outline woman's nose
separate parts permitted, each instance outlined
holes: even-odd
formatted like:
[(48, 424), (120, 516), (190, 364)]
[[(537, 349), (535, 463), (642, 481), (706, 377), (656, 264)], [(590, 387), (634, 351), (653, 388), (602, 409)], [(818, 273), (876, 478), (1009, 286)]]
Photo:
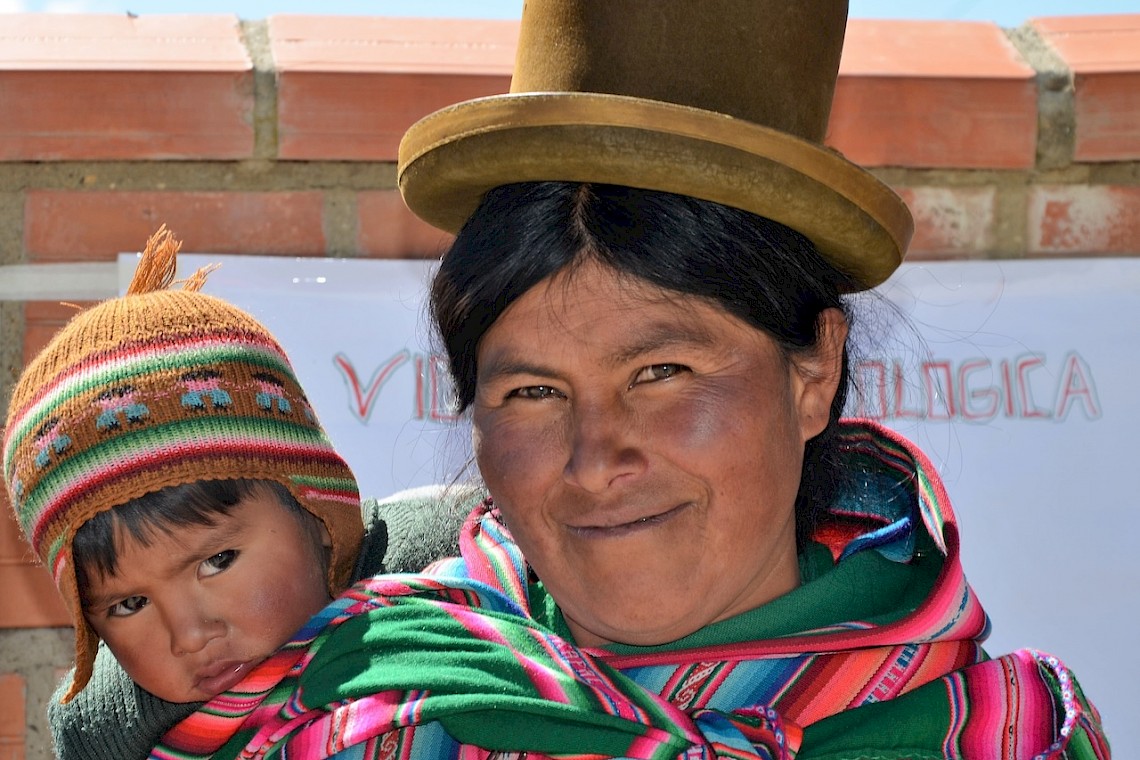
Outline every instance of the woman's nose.
[(620, 404), (583, 406), (575, 409), (568, 458), (564, 468), (564, 479), (569, 483), (590, 493), (600, 493), (616, 484), (625, 477), (634, 476), (644, 469), (645, 461), (632, 416)]

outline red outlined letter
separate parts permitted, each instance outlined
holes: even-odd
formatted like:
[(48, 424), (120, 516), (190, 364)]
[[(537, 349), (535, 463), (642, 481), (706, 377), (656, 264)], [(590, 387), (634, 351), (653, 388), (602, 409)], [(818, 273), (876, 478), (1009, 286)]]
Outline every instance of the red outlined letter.
[[(973, 387), (970, 382), (970, 376), (976, 372), (985, 369), (990, 370), (992, 378), (992, 363), (986, 359), (972, 359), (964, 362), (959, 366), (957, 374), (958, 378), (959, 406), (960, 412), (963, 418), (969, 421), (987, 421), (995, 417), (1001, 402), (1001, 392), (995, 386)], [(980, 408), (975, 408), (970, 402), (986, 400), (986, 405)]]
[(394, 355), (384, 364), (374, 372), (367, 384), (363, 386), (350, 359), (345, 355), (338, 352), (333, 359), (334, 364), (343, 375), (349, 395), (349, 409), (362, 422), (367, 423), (372, 413), (380, 390), (390, 377), (395, 369), (410, 359), (410, 352), (405, 349)]
[(428, 381), (427, 385), (429, 416), (431, 420), (439, 422), (455, 422), (459, 417), (454, 408), (454, 393), (448, 372), (445, 358), (437, 355), (431, 355), (427, 361), (428, 369)]
[[(953, 387), (953, 375), (949, 361), (945, 360), (923, 362), (922, 373), (926, 397), (926, 418), (932, 420), (948, 420), (955, 416), (955, 395)], [(937, 412), (938, 401), (942, 401), (943, 411)]]
[[(856, 416), (879, 420), (885, 419), (889, 413), (887, 390), (886, 368), (883, 362), (878, 360), (869, 360), (858, 363), (857, 375), (859, 379), (856, 409)], [(878, 402), (877, 406), (869, 407), (868, 400)]]
[(923, 411), (919, 408), (909, 409), (905, 407), (906, 387), (906, 380), (901, 363), (896, 361), (892, 363), (893, 375), (893, 396), (894, 402), (893, 417), (899, 419), (909, 418), (914, 419), (922, 419)]
[(1081, 403), (1086, 417), (1091, 420), (1099, 419), (1102, 414), (1094, 384), (1091, 370), (1081, 356), (1075, 351), (1067, 354), (1062, 374), (1062, 379), (1058, 389), (1058, 397), (1055, 409), (1055, 418), (1065, 420), (1073, 404)]
[(1031, 385), (1027, 376), (1031, 370), (1044, 366), (1044, 361), (1040, 356), (1032, 355), (1019, 358), (1016, 363), (1016, 374), (1018, 390), (1021, 403), (1021, 417), (1027, 419), (1047, 419), (1051, 417), (1050, 410), (1036, 407), (1033, 402)]

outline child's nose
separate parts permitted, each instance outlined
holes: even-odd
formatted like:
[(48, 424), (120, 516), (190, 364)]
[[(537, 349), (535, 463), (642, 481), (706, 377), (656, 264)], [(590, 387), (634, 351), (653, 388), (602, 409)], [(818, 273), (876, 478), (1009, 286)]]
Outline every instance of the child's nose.
[(173, 655), (180, 656), (195, 653), (202, 650), (210, 641), (223, 635), (225, 631), (225, 624), (222, 620), (200, 612), (190, 614), (182, 614), (170, 621), (170, 633), (171, 651)]

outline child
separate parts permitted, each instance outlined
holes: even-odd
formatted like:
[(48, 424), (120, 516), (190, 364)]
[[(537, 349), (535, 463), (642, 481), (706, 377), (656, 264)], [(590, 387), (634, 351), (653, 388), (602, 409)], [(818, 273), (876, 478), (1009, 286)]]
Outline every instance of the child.
[(455, 554), (459, 523), (482, 494), (447, 492), (457, 503), (443, 510), (434, 490), (426, 489), (360, 505), (354, 474), (333, 448), (309, 405), (284, 352), (266, 328), (233, 305), (197, 292), (205, 273), (194, 276), (181, 291), (165, 290), (173, 278), (178, 244), (164, 227), (149, 240), (128, 294), (79, 313), (26, 368), (12, 394), (3, 444), (3, 465), (8, 494), (26, 537), (52, 572), (76, 624), (76, 666), (48, 711), (56, 750), (60, 758), (144, 758), (163, 733), (207, 699), (228, 688), (282, 644), (331, 598), (357, 579), (383, 571), (417, 570), (440, 556)]
[(194, 276), (183, 290), (169, 290), (179, 245), (164, 227), (150, 239), (128, 293), (78, 314), (25, 369), (11, 397), (3, 447), (3, 469), (9, 497), (25, 535), (54, 578), (76, 625), (76, 665), (63, 701), (70, 701), (87, 684), (100, 638), (139, 686), (164, 701), (182, 703), (206, 700), (236, 683), (349, 584), (365, 538), (356, 478), (328, 440), (278, 343), (263, 325), (230, 304), (197, 291), (206, 273)]

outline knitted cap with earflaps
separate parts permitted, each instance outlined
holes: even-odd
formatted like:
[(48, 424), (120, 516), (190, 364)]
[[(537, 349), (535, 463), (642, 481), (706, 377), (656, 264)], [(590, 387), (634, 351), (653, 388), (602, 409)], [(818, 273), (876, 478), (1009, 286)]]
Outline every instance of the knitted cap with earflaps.
[(333, 542), (328, 584), (334, 596), (347, 586), (363, 536), (357, 482), (346, 462), (334, 449), (301, 388), (286, 355), (272, 334), (249, 314), (222, 300), (199, 292), (207, 272), (201, 270), (187, 281), (188, 290), (166, 290), (173, 281), (179, 244), (164, 227), (150, 239), (126, 296), (106, 301), (76, 315), (28, 365), (16, 385), (10, 401), (3, 441), (3, 469), (8, 495), (25, 536), (53, 576), (76, 624), (76, 664), (74, 680), (64, 702), (80, 691), (90, 677), (98, 637), (83, 618), (71, 549), (76, 529), (95, 515), (162, 488), (199, 481), (243, 478), (280, 482), (326, 527)]

